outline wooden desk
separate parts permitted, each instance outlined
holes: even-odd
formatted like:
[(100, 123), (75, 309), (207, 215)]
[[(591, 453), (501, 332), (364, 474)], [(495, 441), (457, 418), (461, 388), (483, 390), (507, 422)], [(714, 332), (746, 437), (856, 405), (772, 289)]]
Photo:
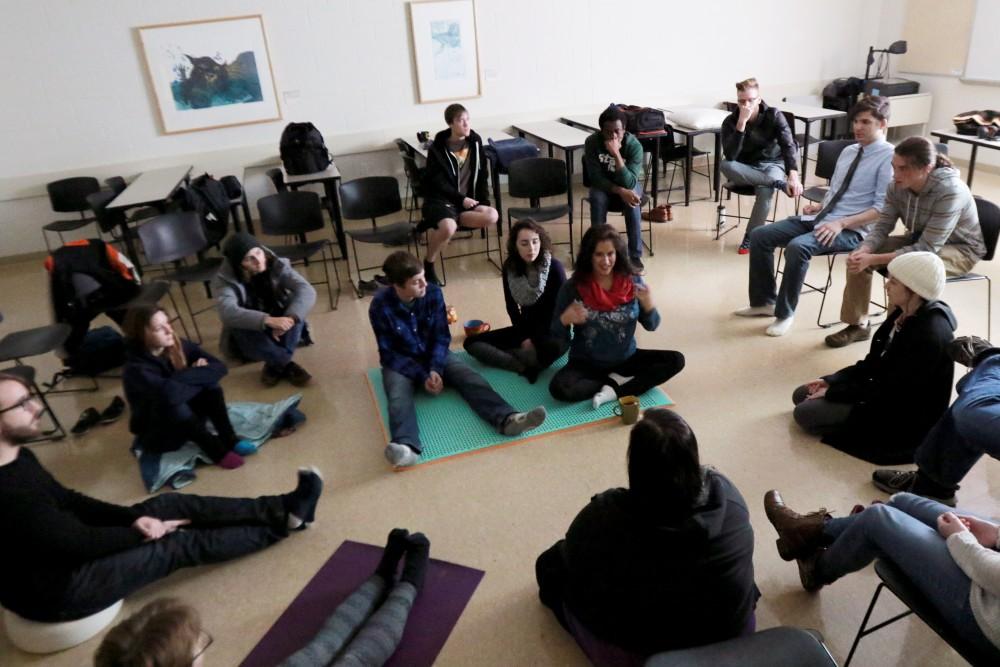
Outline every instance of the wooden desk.
[[(654, 208), (658, 205), (659, 183), (659, 168), (660, 140), (668, 134), (664, 132), (659, 134), (635, 135), (643, 145), (644, 151), (648, 145), (643, 140), (652, 140), (653, 148), (651, 152), (653, 156), (652, 162), (652, 195)], [(594, 132), (599, 131), (598, 116), (589, 115), (562, 116), (561, 121), (570, 125)]]
[(572, 224), (573, 208), (573, 198), (572, 177), (574, 169), (573, 155), (576, 150), (582, 148), (590, 133), (578, 129), (557, 121), (539, 121), (512, 125), (514, 130), (522, 137), (526, 135), (533, 137), (548, 144), (548, 156), (553, 158), (553, 149), (558, 148), (564, 151), (566, 157), (567, 177), (567, 193), (570, 223)]
[(979, 147), (984, 147), (989, 149), (1000, 150), (1000, 141), (989, 140), (970, 135), (964, 135), (951, 131), (939, 130), (931, 131), (931, 135), (940, 139), (942, 143), (946, 144), (950, 141), (968, 144), (972, 147), (968, 170), (967, 183), (971, 190), (977, 153)]
[[(106, 208), (117, 208), (124, 209), (145, 206), (154, 206), (162, 210), (164, 204), (188, 178), (193, 168), (192, 164), (148, 170), (143, 172), (108, 204)], [(128, 230), (127, 220), (123, 215), (121, 225), (121, 235), (127, 254), (141, 275), (141, 270), (131, 235)]]
[(316, 183), (322, 183), (327, 200), (328, 208), (338, 244), (341, 252), (341, 259), (347, 259), (347, 246), (343, 223), (338, 186), (341, 179), (341, 175), (335, 163), (331, 162), (327, 169), (320, 172), (298, 175), (288, 175), (283, 164), (281, 168), (284, 180), (288, 188), (294, 191), (303, 186)]

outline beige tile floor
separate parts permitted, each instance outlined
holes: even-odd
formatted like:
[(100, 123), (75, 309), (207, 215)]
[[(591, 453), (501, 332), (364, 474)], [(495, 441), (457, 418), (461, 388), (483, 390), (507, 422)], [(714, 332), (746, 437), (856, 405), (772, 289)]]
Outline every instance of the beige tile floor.
[[(432, 541), (432, 556), (486, 570), (486, 575), (439, 657), (440, 665), (586, 665), (584, 656), (537, 600), (533, 571), (534, 557), (558, 538), (592, 494), (625, 483), (626, 427), (606, 424), (565, 437), (557, 435), (408, 472), (392, 473), (381, 456), (383, 441), (363, 372), (378, 361), (365, 313), (369, 303), (345, 290), (338, 311), (328, 311), (322, 297), (311, 319), (318, 343), (298, 356), (317, 378), (302, 400), (310, 421), (293, 437), (271, 443), (239, 470), (204, 469), (186, 492), (225, 495), (276, 493), (291, 488), (297, 465), (317, 463), (325, 472), (327, 485), (314, 528), (260, 553), (233, 563), (181, 572), (127, 600), (128, 613), (157, 596), (177, 595), (197, 605), (215, 639), (207, 664), (237, 665), (343, 539), (380, 543), (394, 525), (424, 531)], [(843, 513), (856, 502), (883, 497), (867, 481), (873, 466), (837, 452), (798, 431), (790, 419), (790, 395), (795, 385), (853, 362), (866, 352), (866, 343), (834, 351), (823, 346), (824, 331), (814, 325), (820, 297), (803, 296), (795, 328), (781, 340), (763, 336), (766, 321), (733, 318), (731, 311), (746, 304), (746, 258), (735, 253), (741, 232), (713, 241), (714, 205), (704, 201), (675, 207), (675, 222), (655, 226), (656, 255), (647, 259), (647, 277), (664, 318), (658, 332), (640, 332), (640, 345), (683, 350), (688, 367), (665, 387), (698, 436), (703, 460), (724, 471), (747, 497), (756, 531), (755, 574), (763, 595), (758, 608), (758, 627), (788, 624), (820, 629), (836, 659), (842, 662), (877, 582), (870, 567), (814, 595), (801, 591), (795, 567), (778, 559), (760, 500), (766, 490), (777, 486), (794, 509), (811, 510), (822, 505)], [(39, 458), (64, 484), (112, 502), (131, 503), (144, 497), (124, 420), (76, 439), (34, 446)], [(918, 620), (906, 619), (862, 641), (855, 665), (959, 665), (962, 661)], [(501, 326), (506, 320), (497, 272), (479, 256), (452, 262), (446, 294), (462, 319), (477, 317)], [(0, 265), (0, 307), (6, 316), (0, 333), (48, 321), (46, 279), (38, 260)], [(964, 507), (995, 514), (1000, 492), (1000, 465), (990, 459), (975, 466), (959, 494)], [(985, 334), (984, 284), (948, 286), (945, 296), (959, 318), (959, 334)], [(36, 658), (20, 653), (0, 637), (0, 665), (86, 665), (99, 639), (57, 655)], [(273, 400), (292, 391), (286, 386), (263, 390), (257, 383), (258, 367), (234, 367), (224, 383), (229, 398)], [(104, 381), (100, 393), (54, 397), (55, 408), (68, 426), (87, 405), (103, 406), (119, 389), (114, 381)], [(1000, 201), (1000, 177), (977, 173), (975, 192)], [(835, 317), (843, 281), (843, 263), (838, 263), (827, 313)], [(211, 350), (215, 351), (218, 327), (211, 313), (200, 318)], [(981, 267), (1000, 280), (1000, 262)], [(51, 372), (56, 363), (49, 358), (37, 364)], [(454, 326), (454, 344), (460, 346), (463, 334)], [(885, 615), (899, 604), (880, 603)], [(818, 261), (812, 278), (821, 279)]]

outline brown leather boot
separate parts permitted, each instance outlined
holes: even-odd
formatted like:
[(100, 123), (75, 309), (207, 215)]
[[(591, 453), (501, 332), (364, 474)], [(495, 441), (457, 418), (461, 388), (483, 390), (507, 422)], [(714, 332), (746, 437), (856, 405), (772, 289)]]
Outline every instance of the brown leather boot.
[(819, 577), (816, 571), (818, 560), (820, 556), (826, 549), (821, 548), (814, 551), (810, 556), (803, 558), (799, 558), (797, 562), (801, 584), (804, 589), (809, 592), (815, 592), (821, 589), (825, 584)]
[(822, 546), (824, 524), (830, 517), (825, 508), (809, 514), (801, 515), (785, 506), (778, 490), (770, 490), (765, 494), (764, 501), (766, 516), (775, 528), (779, 537), (776, 542), (779, 554), (786, 561), (807, 558)]

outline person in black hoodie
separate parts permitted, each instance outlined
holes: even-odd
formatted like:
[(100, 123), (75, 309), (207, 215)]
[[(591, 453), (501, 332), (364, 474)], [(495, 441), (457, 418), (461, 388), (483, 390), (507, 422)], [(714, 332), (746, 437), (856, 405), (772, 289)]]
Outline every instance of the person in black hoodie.
[[(178, 339), (164, 310), (157, 305), (141, 304), (129, 309), (123, 330), (131, 348), (123, 371), (124, 392), (131, 409), (130, 430), (136, 437), (136, 447), (143, 450), (164, 452), (177, 449), (187, 441), (194, 441), (220, 468), (233, 469), (243, 465), (243, 456), (256, 452), (256, 446), (251, 442), (239, 439), (230, 422), (220, 381), (228, 372), (224, 364), (191, 341)], [(210, 432), (206, 426), (206, 419), (215, 427), (216, 433)]]
[(892, 312), (875, 334), (869, 354), (856, 364), (798, 387), (793, 394), (794, 418), (807, 432), (821, 436), (824, 443), (872, 463), (893, 465), (913, 462), (914, 452), (948, 407), (952, 388), (954, 365), (946, 348), (953, 339), (957, 321), (949, 306), (938, 300), (944, 288), (946, 274), (942, 260), (931, 252), (911, 252), (899, 256), (889, 263), (886, 288)]
[(536, 381), (539, 373), (550, 366), (567, 349), (564, 342), (551, 336), (550, 332), (557, 296), (566, 279), (565, 271), (561, 263), (553, 257), (551, 241), (546, 231), (537, 223), (530, 219), (523, 219), (514, 225), (508, 239), (507, 255), (502, 276), (503, 289), (506, 307), (512, 326), (467, 337), (464, 344), (465, 351), (483, 363), (515, 372), (524, 376), (532, 383)]
[(746, 503), (734, 485), (720, 472), (700, 464), (696, 438), (688, 425), (676, 412), (658, 408), (649, 409), (631, 431), (628, 453), (629, 489), (616, 488), (597, 495), (575, 518), (564, 537), (535, 561), (540, 600), (549, 607), (595, 665), (639, 665), (653, 652), (710, 644), (754, 631), (754, 608), (760, 595), (754, 581), (753, 558), (754, 538)]
[(0, 373), (0, 533), (5, 538), (0, 554), (0, 606), (28, 620), (46, 623), (76, 620), (90, 616), (180, 568), (225, 561), (266, 548), (312, 523), (324, 482), (315, 468), (299, 470), (297, 488), (289, 493), (251, 498), (223, 498), (174, 493), (160, 494), (136, 505), (124, 506), (103, 502), (63, 486), (41, 465), (33, 452), (19, 445), (39, 435), (43, 409), (22, 378)]
[(449, 129), (438, 132), (428, 152), (426, 171), (422, 183), (424, 193), (423, 218), (416, 228), (418, 232), (431, 231), (424, 263), (425, 274), (428, 281), (440, 285), (434, 266), (439, 253), (460, 226), (468, 228), (484, 228), (498, 221), (498, 211), (489, 205), (489, 181), (486, 157), (483, 152), (482, 141), (479, 135), (470, 128), (468, 111), (461, 104), (452, 104), (446, 108), (444, 116)]

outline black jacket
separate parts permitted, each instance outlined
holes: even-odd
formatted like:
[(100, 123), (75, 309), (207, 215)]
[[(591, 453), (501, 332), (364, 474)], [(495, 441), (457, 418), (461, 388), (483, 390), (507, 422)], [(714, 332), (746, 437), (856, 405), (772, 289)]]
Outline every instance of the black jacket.
[[(157, 357), (145, 350), (131, 350), (123, 370), (123, 387), (131, 412), (129, 427), (131, 432), (140, 437), (161, 432), (168, 427), (166, 419), (173, 412), (172, 407), (186, 403), (198, 394), (203, 388), (216, 386), (229, 370), (224, 364), (191, 341), (181, 340), (188, 367), (177, 371), (164, 355)], [(191, 366), (199, 358), (207, 359), (208, 365), (201, 367)]]
[(828, 401), (853, 404), (849, 419), (843, 427), (823, 438), (824, 442), (852, 455), (879, 465), (894, 465), (913, 462), (913, 452), (946, 410), (950, 402), (953, 380), (954, 364), (946, 352), (946, 346), (953, 340), (956, 320), (949, 306), (942, 301), (929, 301), (908, 318), (890, 342), (889, 335), (902, 310), (897, 308), (874, 334), (868, 356), (855, 364), (823, 378), (830, 384), (825, 396)]
[(628, 489), (612, 489), (595, 496), (572, 522), (561, 548), (565, 570), (563, 598), (569, 611), (596, 637), (630, 651), (646, 655), (659, 651), (708, 644), (737, 636), (743, 630), (759, 596), (754, 580), (753, 557), (754, 538), (746, 503), (734, 485), (723, 475), (707, 467), (702, 498), (687, 518), (674, 523), (666, 522), (654, 523), (639, 512)]
[(733, 112), (723, 121), (721, 133), (723, 151), (727, 160), (750, 164), (778, 161), (783, 162), (786, 173), (798, 169), (797, 160), (797, 147), (793, 134), (784, 116), (778, 109), (770, 107), (761, 100), (756, 120), (748, 124), (744, 132), (737, 132), (738, 110)]
[(448, 150), (447, 142), (452, 130), (446, 129), (437, 134), (428, 152), (427, 164), (422, 183), (425, 198), (441, 200), (452, 204), (460, 211), (464, 210), (463, 201), (466, 197), (474, 198), (481, 205), (489, 206), (489, 179), (487, 165), (488, 161), (484, 155), (481, 137), (474, 131), (470, 131), (468, 139), (472, 173), (469, 192), (459, 192), (459, 169), (457, 161)]

